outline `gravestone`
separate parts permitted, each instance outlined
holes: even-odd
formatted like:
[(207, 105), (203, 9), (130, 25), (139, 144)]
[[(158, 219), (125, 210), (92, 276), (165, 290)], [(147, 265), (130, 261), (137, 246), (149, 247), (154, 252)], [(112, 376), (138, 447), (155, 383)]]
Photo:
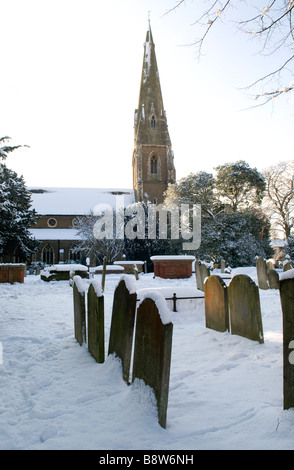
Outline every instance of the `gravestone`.
[(293, 263), (292, 265), (291, 261), (286, 261), (283, 265), (283, 272), (287, 271), (291, 269), (293, 269)]
[(197, 289), (204, 291), (202, 290), (204, 290), (202, 281), (200, 267), (201, 263), (200, 261), (196, 259), (195, 262), (195, 267), (196, 283)]
[(121, 359), (122, 366), (123, 378), (127, 383), (129, 382), (130, 368), (132, 349), (133, 336), (135, 315), (136, 309), (137, 296), (133, 282), (133, 279), (125, 275), (120, 281), (114, 292), (112, 315), (110, 333), (108, 352), (108, 355), (114, 354)]
[(270, 259), (266, 261), (267, 269), (268, 273), (271, 269), (275, 269), (275, 261), (272, 259)]
[(105, 288), (105, 284), (106, 268), (107, 261), (106, 257), (104, 257), (103, 262), (102, 279), (101, 283), (102, 285), (102, 290), (103, 292)]
[(268, 272), (268, 276), (269, 288), (272, 289), (279, 289), (279, 276), (278, 272), (274, 269), (270, 269)]
[(222, 259), (221, 262), (221, 273), (225, 273), (226, 265), (226, 261)]
[(205, 266), (207, 265), (203, 263), (201, 263), (200, 268), (201, 281), (202, 285), (202, 289), (204, 292), (204, 282), (206, 278), (210, 276), (210, 271), (209, 267)]
[(257, 277), (258, 281), (258, 287), (261, 289), (266, 290), (269, 288), (268, 283), (267, 265), (265, 259), (261, 257), (257, 257), (256, 260)]
[(260, 304), (259, 291), (257, 286), (249, 276), (240, 274), (233, 277), (228, 286), (228, 298), (231, 328), (231, 333), (262, 343), (264, 342), (262, 322)]
[(225, 283), (220, 276), (214, 275), (210, 275), (206, 280), (204, 284), (205, 312), (206, 327), (222, 332), (229, 330), (229, 315), (228, 306), (227, 287)]
[(73, 292), (74, 314), (74, 324), (75, 338), (81, 346), (86, 340), (86, 317), (85, 294), (85, 289), (83, 285), (82, 280), (80, 276), (74, 276), (73, 281)]
[[(140, 379), (153, 389), (157, 401), (158, 415), (158, 422), (164, 429), (166, 426), (166, 422), (168, 399), (170, 370), (172, 341), (172, 337), (173, 325), (166, 315), (167, 319), (163, 318), (161, 307), (158, 307), (158, 303), (150, 298), (145, 298), (138, 308), (136, 326), (133, 369), (133, 380)], [(160, 296), (164, 303), (164, 298)]]
[(98, 363), (103, 363), (105, 359), (104, 330), (104, 298), (100, 284), (97, 283), (97, 281), (92, 281), (90, 284), (87, 297), (88, 303), (88, 348), (90, 353), (93, 357)]
[(294, 329), (294, 278), (284, 276), (281, 273), (280, 282), (280, 295), (283, 318), (283, 406), (285, 410), (294, 406)]

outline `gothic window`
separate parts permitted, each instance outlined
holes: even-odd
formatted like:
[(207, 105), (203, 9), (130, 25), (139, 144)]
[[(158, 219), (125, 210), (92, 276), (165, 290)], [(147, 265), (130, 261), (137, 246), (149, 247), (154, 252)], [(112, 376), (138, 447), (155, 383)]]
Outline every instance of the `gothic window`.
[(153, 115), (152, 114), (151, 121), (151, 127), (154, 128), (155, 128), (156, 124), (155, 116)]
[(158, 170), (157, 166), (158, 166), (157, 158), (154, 154), (151, 158), (151, 174), (157, 174), (157, 170)]
[(81, 260), (81, 252), (78, 248), (77, 245), (71, 245), (69, 252), (69, 258), (70, 260), (79, 261)]
[(48, 245), (45, 245), (42, 251), (42, 261), (47, 264), (53, 264), (54, 260), (54, 252), (53, 248), (50, 244), (46, 244)]

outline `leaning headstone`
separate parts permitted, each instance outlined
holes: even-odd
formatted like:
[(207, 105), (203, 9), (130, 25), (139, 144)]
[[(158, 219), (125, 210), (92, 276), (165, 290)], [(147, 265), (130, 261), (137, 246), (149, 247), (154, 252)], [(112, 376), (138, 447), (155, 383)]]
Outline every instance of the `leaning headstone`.
[(258, 281), (258, 287), (261, 289), (266, 290), (269, 288), (268, 284), (267, 265), (265, 259), (261, 257), (257, 257), (256, 260), (257, 277)]
[(294, 329), (294, 273), (281, 273), (280, 278), (280, 295), (283, 318), (283, 406), (285, 410), (294, 406)]
[(133, 278), (126, 275), (124, 275), (121, 279), (115, 290), (114, 294), (112, 314), (110, 333), (108, 352), (108, 355), (114, 354), (121, 359), (123, 378), (127, 383), (129, 382), (130, 368), (132, 352), (133, 335), (137, 298), (136, 289)]
[(195, 262), (195, 267), (196, 283), (197, 289), (204, 291), (202, 290), (204, 290), (202, 281), (200, 267), (201, 263), (200, 261), (196, 259)]
[(93, 357), (98, 363), (103, 363), (105, 359), (104, 332), (104, 298), (100, 284), (96, 281), (92, 280), (89, 287), (87, 299), (88, 301), (88, 348), (90, 353)]
[(216, 275), (210, 275), (206, 280), (204, 284), (205, 312), (206, 327), (212, 329), (222, 332), (229, 330), (229, 315), (228, 306), (227, 287), (225, 283), (220, 276)]
[(268, 272), (268, 278), (269, 288), (272, 289), (279, 289), (279, 276), (278, 272), (274, 269), (270, 269)]
[(82, 280), (81, 276), (73, 276), (73, 292), (74, 314), (74, 324), (75, 338), (81, 346), (86, 340), (86, 317), (85, 294), (85, 287)]
[(150, 298), (145, 298), (140, 305), (137, 313), (135, 343), (134, 351), (133, 374), (133, 380), (140, 379), (153, 389), (157, 403), (158, 415), (158, 422), (164, 429), (166, 425), (170, 371), (173, 325), (170, 320), (169, 312), (164, 299), (160, 294), (152, 293)]
[(258, 341), (262, 344), (264, 342), (262, 322), (259, 293), (258, 287), (249, 276), (240, 274), (233, 277), (228, 286), (228, 297), (231, 328), (231, 333), (248, 338), (249, 339)]

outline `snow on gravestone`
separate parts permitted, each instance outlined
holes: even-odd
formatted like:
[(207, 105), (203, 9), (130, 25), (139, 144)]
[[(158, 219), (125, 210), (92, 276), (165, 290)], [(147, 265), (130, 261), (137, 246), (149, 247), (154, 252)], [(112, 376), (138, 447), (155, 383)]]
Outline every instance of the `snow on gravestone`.
[(204, 287), (205, 309), (205, 315), (206, 327), (212, 329), (222, 332), (229, 330), (229, 313), (228, 308), (227, 287), (225, 283), (220, 276), (216, 275), (212, 275), (205, 279)]
[(85, 340), (86, 343), (86, 315), (85, 298), (85, 294), (86, 288), (80, 276), (73, 276), (73, 292), (74, 314), (74, 325), (75, 337), (79, 344), (82, 345)]
[(265, 259), (261, 257), (257, 257), (256, 260), (257, 277), (258, 281), (258, 285), (260, 289), (262, 289), (267, 290), (269, 286), (268, 285), (268, 272), (267, 265)]
[(89, 288), (87, 297), (88, 301), (88, 348), (90, 353), (93, 357), (98, 363), (103, 363), (105, 359), (104, 334), (104, 298), (101, 285), (95, 280), (91, 280)]
[(133, 382), (137, 379), (142, 380), (153, 389), (157, 403), (158, 413), (158, 422), (164, 429), (166, 426), (166, 420), (168, 400), (170, 371), (173, 325), (170, 320), (170, 312), (167, 307), (164, 297), (158, 293), (151, 293), (140, 302), (137, 313), (135, 340), (133, 366)]
[(112, 314), (110, 333), (108, 352), (108, 355), (114, 354), (121, 359), (123, 376), (123, 378), (128, 384), (129, 378), (132, 349), (134, 325), (137, 297), (135, 285), (133, 279), (126, 275), (123, 275), (115, 290), (114, 294)]
[(268, 273), (268, 277), (269, 287), (271, 289), (279, 289), (279, 276), (278, 272), (274, 269), (269, 269)]
[(294, 352), (293, 354), (294, 346), (294, 269), (291, 269), (280, 274), (280, 295), (283, 318), (283, 381), (284, 409), (294, 407)]
[(248, 338), (249, 339), (258, 341), (262, 344), (264, 342), (262, 322), (260, 305), (259, 290), (257, 286), (249, 276), (242, 274), (234, 276), (228, 286), (228, 297), (231, 326), (231, 333)]

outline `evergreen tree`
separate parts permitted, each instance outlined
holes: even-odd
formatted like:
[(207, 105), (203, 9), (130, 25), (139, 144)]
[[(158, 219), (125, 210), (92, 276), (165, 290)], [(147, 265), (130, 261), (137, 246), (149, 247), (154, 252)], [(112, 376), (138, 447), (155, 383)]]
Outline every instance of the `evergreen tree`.
[[(36, 222), (36, 215), (35, 210), (31, 209), (31, 195), (26, 187), (22, 176), (20, 177), (13, 171), (8, 168), (4, 163), (0, 163), (0, 256), (11, 260), (15, 255), (19, 261), (26, 261), (37, 249), (37, 242), (31, 235), (29, 231), (29, 227)], [(5, 146), (0, 147), (0, 159), (4, 160), (7, 156), (7, 154), (20, 146)], [(0, 138), (1, 145), (10, 138)]]
[(251, 168), (245, 161), (241, 160), (240, 161), (229, 163), (216, 167), (217, 175), (215, 185), (218, 197), (227, 207), (226, 211), (235, 212), (258, 206), (261, 204), (263, 196), (266, 186), (264, 177), (260, 174), (256, 168)]

